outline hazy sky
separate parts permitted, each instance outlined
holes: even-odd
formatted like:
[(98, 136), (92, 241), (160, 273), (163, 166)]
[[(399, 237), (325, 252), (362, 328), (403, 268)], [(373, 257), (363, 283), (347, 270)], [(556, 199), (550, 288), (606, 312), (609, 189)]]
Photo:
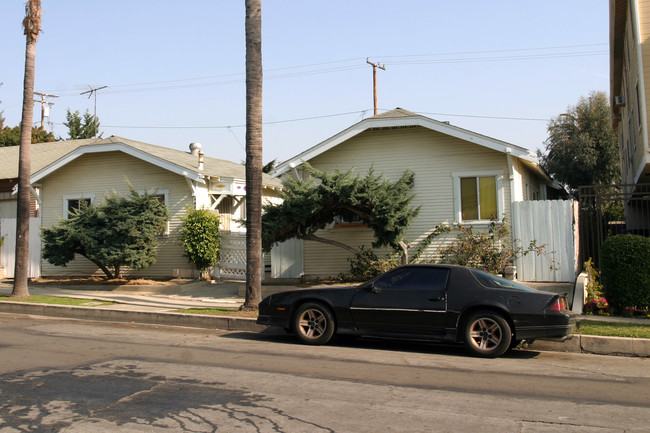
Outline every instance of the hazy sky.
[[(378, 74), (378, 112), (400, 107), (533, 150), (543, 148), (548, 120), (594, 90), (609, 91), (608, 0), (481, 1), (403, 0), (264, 0), (262, 10), (264, 85), (264, 162), (287, 159), (373, 114), (372, 69), (365, 60), (386, 65)], [(67, 139), (66, 109), (94, 112), (95, 98), (79, 94), (97, 86), (96, 108), (104, 137), (115, 135), (187, 151), (190, 142), (201, 142), (206, 155), (239, 162), (245, 159), (245, 65), (244, 0), (43, 0), (42, 33), (37, 44), (35, 91), (57, 95), (46, 128)], [(21, 25), (25, 0), (2, 0), (0, 19), (0, 107), (10, 127), (20, 123), (25, 41)], [(35, 105), (34, 122), (40, 122), (40, 104)]]

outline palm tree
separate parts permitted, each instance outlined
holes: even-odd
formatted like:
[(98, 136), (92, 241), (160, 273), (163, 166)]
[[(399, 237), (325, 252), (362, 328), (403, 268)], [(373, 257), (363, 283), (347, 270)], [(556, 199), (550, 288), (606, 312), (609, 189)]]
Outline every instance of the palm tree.
[(31, 194), (30, 189), (31, 159), (31, 142), (33, 115), (33, 98), (35, 75), (35, 65), (36, 43), (41, 27), (41, 0), (29, 0), (26, 4), (26, 15), (23, 21), (24, 33), (26, 37), (26, 46), (23, 101), (19, 157), (16, 239), (15, 261), (14, 284), (11, 297), (25, 297), (29, 296), (27, 281), (28, 277), (29, 253), (29, 227)]
[(263, 80), (261, 42), (261, 0), (245, 0), (246, 12), (245, 24), (246, 42), (246, 211), (247, 227), (246, 244), (246, 298), (242, 309), (256, 309), (261, 299), (262, 246), (261, 227), (262, 193), (262, 84)]

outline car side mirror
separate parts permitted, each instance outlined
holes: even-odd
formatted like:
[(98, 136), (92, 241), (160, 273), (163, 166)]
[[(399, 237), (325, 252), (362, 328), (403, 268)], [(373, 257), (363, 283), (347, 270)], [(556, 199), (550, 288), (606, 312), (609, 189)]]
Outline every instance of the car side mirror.
[(367, 291), (373, 293), (380, 293), (383, 291), (379, 288), (377, 288), (374, 283), (370, 283), (366, 288)]

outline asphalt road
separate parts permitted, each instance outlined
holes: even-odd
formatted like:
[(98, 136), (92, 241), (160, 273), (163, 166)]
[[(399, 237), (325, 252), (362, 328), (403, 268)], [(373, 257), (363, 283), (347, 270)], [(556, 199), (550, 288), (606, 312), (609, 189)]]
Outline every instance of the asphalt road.
[(0, 313), (0, 432), (37, 432), (41, 431), (92, 432), (408, 432), (647, 432), (650, 419), (650, 359), (547, 352), (515, 351), (502, 358), (486, 360), (468, 357), (462, 348), (440, 345), (409, 344), (372, 340), (346, 340), (322, 347), (300, 346), (289, 336), (267, 333), (240, 333), (161, 326), (91, 322)]

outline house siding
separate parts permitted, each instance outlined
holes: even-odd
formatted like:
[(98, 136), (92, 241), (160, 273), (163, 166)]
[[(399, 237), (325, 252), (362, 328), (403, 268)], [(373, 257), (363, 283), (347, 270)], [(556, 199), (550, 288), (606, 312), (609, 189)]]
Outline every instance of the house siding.
[(644, 77), (650, 77), (650, 63), (645, 59), (650, 59), (650, 43), (647, 38), (650, 38), (650, 0), (638, 0), (639, 25), (641, 34), (639, 39), (641, 52), (641, 59), (643, 70), (643, 87), (639, 93), (639, 103), (643, 105), (639, 109), (643, 116), (643, 120), (642, 124), (638, 126), (636, 133), (638, 137), (637, 145), (634, 154), (634, 173), (637, 177), (640, 173), (640, 169), (650, 162), (648, 155), (650, 152), (650, 144), (647, 139), (648, 136), (647, 129), (649, 122), (649, 117), (647, 99), (647, 95), (650, 95), (650, 80)]
[[(182, 223), (179, 217), (185, 214), (184, 205), (192, 205), (192, 197), (185, 178), (120, 152), (107, 152), (107, 153), (83, 155), (41, 180), (43, 204), (42, 226), (49, 227), (57, 224), (63, 215), (63, 195), (82, 195), (87, 197), (94, 193), (94, 204), (99, 204), (103, 197), (114, 192), (125, 196), (129, 194), (129, 184), (137, 191), (168, 190), (168, 208), (170, 216), (169, 236), (160, 236), (157, 263), (142, 270), (125, 270), (125, 276), (144, 276), (156, 278), (171, 278), (174, 269), (193, 269), (183, 256), (183, 250), (178, 244), (178, 233)], [(42, 259), (42, 276), (71, 276), (104, 275), (96, 266), (83, 257), (77, 256), (73, 262), (64, 267), (54, 266)]]
[[(392, 180), (398, 180), (409, 167), (415, 174), (415, 184), (412, 191), (415, 195), (413, 206), (421, 206), (420, 213), (409, 228), (406, 237), (409, 242), (413, 243), (424, 239), (433, 228), (440, 224), (453, 225), (456, 221), (454, 214), (454, 198), (452, 172), (459, 171), (467, 172), (498, 171), (502, 173), (503, 209), (504, 215), (511, 219), (511, 193), (507, 157), (504, 153), (496, 151), (422, 127), (397, 128), (368, 130), (315, 157), (309, 161), (312, 166), (320, 170), (327, 171), (354, 169), (354, 173), (364, 177), (372, 166), (376, 175), (381, 174)], [(350, 269), (348, 259), (353, 255), (341, 249), (315, 242), (304, 242), (304, 270), (306, 276), (335, 276)], [(369, 229), (334, 228), (318, 232), (319, 236), (337, 240), (352, 246), (364, 245), (369, 247), (374, 239)], [(448, 234), (440, 237), (427, 251), (424, 257), (435, 258), (435, 250), (441, 246), (449, 243), (455, 238), (455, 234)], [(530, 176), (527, 169), (521, 168), (523, 176)]]
[(621, 115), (615, 123), (619, 138), (622, 175), (622, 183), (636, 183), (641, 171), (647, 162), (647, 155), (650, 149), (647, 139), (647, 133), (646, 129), (649, 122), (647, 106), (647, 96), (650, 92), (650, 80), (644, 78), (650, 75), (650, 62), (644, 60), (650, 58), (650, 45), (647, 40), (650, 36), (650, 0), (636, 0), (636, 6), (639, 34), (636, 34), (635, 21), (633, 17), (634, 9), (628, 6), (625, 19), (625, 32), (622, 52), (623, 60), (620, 71), (614, 71), (615, 75), (621, 75), (620, 87), (613, 90), (616, 96), (625, 96), (625, 105), (616, 111)]

